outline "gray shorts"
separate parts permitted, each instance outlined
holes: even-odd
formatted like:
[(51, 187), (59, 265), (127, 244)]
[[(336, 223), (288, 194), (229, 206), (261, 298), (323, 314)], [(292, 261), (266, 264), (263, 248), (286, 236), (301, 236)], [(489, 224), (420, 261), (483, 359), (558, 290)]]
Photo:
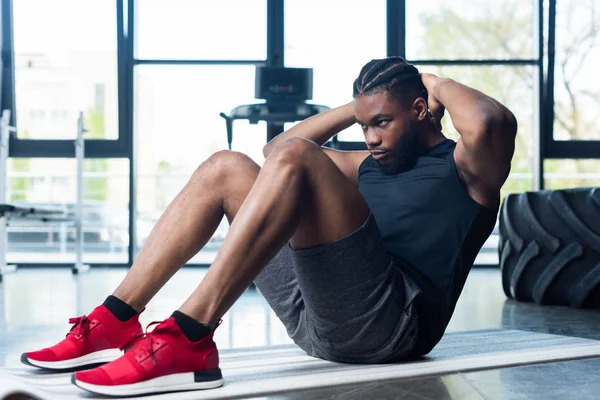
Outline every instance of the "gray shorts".
[(255, 280), (255, 284), (286, 328), (289, 335), (297, 345), (310, 355), (332, 361), (352, 363), (379, 363), (397, 361), (412, 355), (417, 339), (417, 312), (413, 301), (421, 290), (407, 277), (384, 249), (375, 219), (372, 214), (362, 226), (351, 234), (335, 242), (307, 249), (292, 250), (288, 244), (282, 248)]

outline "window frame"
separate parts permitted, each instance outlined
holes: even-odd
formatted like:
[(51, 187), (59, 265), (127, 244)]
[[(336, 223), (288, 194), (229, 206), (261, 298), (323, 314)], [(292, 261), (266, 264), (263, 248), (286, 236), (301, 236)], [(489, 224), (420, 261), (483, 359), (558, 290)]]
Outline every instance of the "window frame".
[[(2, 26), (1, 30), (2, 36), (2, 90), (1, 105), (2, 109), (11, 109), (11, 125), (18, 127), (16, 104), (14, 59), (14, 35), (13, 0), (4, 0), (1, 6)], [(37, 158), (67, 158), (76, 156), (72, 140), (54, 139), (22, 139), (17, 136), (10, 136), (10, 157)], [(128, 154), (128, 148), (132, 145), (129, 137), (122, 134), (122, 119), (127, 116), (122, 112), (122, 105), (119, 100), (118, 109), (118, 139), (92, 139), (86, 140), (86, 157), (95, 158), (126, 158)], [(122, 2), (117, 0), (117, 84), (118, 98), (120, 99), (125, 81), (123, 75), (123, 68), (121, 68), (124, 42), (124, 38), (122, 14)], [(76, 121), (72, 121), (75, 126)]]
[[(130, 168), (129, 191), (129, 262), (125, 265), (130, 267), (136, 255), (136, 157), (134, 149), (134, 73), (136, 66), (153, 64), (158, 65), (230, 65), (234, 64), (285, 66), (284, 35), (284, 0), (265, 0), (267, 5), (267, 52), (265, 60), (194, 60), (136, 59), (134, 51), (135, 37), (135, 13), (137, 0), (114, 0), (116, 4), (117, 31), (118, 127), (118, 139), (86, 140), (86, 158), (128, 158)], [(537, 58), (528, 59), (438, 60), (407, 60), (417, 65), (530, 65), (537, 70), (537, 114), (538, 137), (534, 137), (534, 155), (533, 166), (534, 190), (544, 189), (543, 164), (545, 159), (568, 158), (600, 158), (600, 141), (555, 141), (553, 135), (554, 112), (553, 108), (556, 29), (556, 0), (532, 0), (534, 4), (534, 47), (537, 42)], [(0, 52), (2, 52), (0, 105), (2, 109), (12, 109), (13, 124), (15, 120), (14, 50), (12, 9), (14, 0), (3, 0), (0, 8), (1, 28)], [(74, 146), (71, 140), (18, 139), (13, 137), (10, 141), (10, 156), (31, 158), (42, 157), (74, 157)], [(386, 47), (388, 56), (406, 56), (406, 0), (386, 0)], [(348, 150), (365, 148), (364, 142), (349, 142), (339, 141), (339, 148)], [(277, 126), (267, 126), (268, 134), (277, 130)], [(123, 264), (107, 264), (111, 266), (123, 266)], [(201, 263), (194, 266), (208, 266)], [(543, 38), (547, 37), (547, 47)]]
[(547, 78), (545, 83), (546, 103), (545, 115), (546, 133), (543, 138), (543, 145), (545, 148), (544, 158), (553, 159), (596, 159), (600, 158), (600, 138), (597, 140), (556, 140), (554, 137), (554, 116), (555, 75), (556, 53), (556, 8), (557, 4), (556, 0), (549, 0), (548, 29), (548, 44), (547, 55), (548, 59), (547, 74)]

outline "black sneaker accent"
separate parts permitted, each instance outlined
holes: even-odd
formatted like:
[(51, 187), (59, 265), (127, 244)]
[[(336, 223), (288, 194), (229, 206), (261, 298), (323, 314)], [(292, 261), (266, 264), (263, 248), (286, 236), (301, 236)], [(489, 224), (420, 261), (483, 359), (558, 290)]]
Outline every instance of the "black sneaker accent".
[(28, 365), (34, 367), (38, 367), (29, 362), (28, 358), (27, 353), (22, 353), (20, 360), (23, 364)]
[(194, 382), (204, 382), (215, 381), (221, 379), (222, 379), (222, 374), (220, 368), (218, 368), (211, 370), (194, 372)]
[(195, 342), (200, 340), (211, 332), (211, 328), (207, 325), (201, 323), (183, 313), (179, 311), (175, 311), (172, 315), (176, 323), (182, 331), (187, 338), (191, 341)]
[(114, 296), (110, 295), (106, 299), (103, 304), (116, 318), (122, 322), (126, 322), (133, 317), (139, 313), (129, 305), (118, 298)]

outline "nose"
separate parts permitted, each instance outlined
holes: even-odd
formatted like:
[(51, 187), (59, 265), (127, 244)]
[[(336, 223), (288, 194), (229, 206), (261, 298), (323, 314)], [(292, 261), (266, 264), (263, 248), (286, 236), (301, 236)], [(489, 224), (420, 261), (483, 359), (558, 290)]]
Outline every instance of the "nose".
[(368, 147), (375, 147), (381, 145), (381, 139), (380, 135), (377, 134), (376, 130), (370, 127), (368, 127), (365, 136), (365, 143), (366, 143)]

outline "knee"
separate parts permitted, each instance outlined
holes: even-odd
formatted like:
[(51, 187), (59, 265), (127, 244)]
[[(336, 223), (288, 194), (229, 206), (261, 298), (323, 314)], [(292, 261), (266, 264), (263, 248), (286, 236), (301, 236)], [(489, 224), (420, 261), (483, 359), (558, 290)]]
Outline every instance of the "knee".
[(275, 149), (267, 159), (267, 163), (276, 165), (278, 167), (289, 167), (298, 168), (304, 166), (312, 153), (319, 150), (319, 146), (313, 142), (302, 138), (292, 137), (281, 144)]
[(227, 178), (233, 175), (237, 175), (247, 173), (255, 176), (259, 172), (260, 168), (253, 160), (243, 153), (227, 150), (221, 150), (212, 155), (195, 170), (192, 179), (213, 179), (220, 183), (224, 183)]
[(226, 167), (230, 167), (235, 165), (244, 164), (249, 162), (254, 163), (248, 156), (242, 153), (236, 151), (226, 150), (221, 150), (212, 154), (201, 166), (204, 164), (208, 164), (214, 167), (221, 168)]

